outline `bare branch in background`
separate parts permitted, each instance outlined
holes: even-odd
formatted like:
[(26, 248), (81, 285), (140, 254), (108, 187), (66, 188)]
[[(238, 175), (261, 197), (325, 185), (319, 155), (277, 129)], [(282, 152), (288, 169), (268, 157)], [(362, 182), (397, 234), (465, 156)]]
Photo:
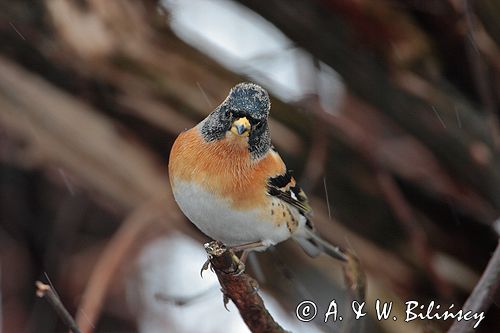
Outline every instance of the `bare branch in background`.
[(144, 238), (146, 234), (152, 234), (163, 235), (166, 228), (172, 228), (173, 225), (179, 225), (178, 221), (183, 218), (174, 211), (168, 212), (163, 201), (145, 204), (130, 214), (110, 241), (94, 267), (82, 296), (82, 300), (77, 313), (76, 319), (78, 324), (81, 328), (83, 333), (92, 333), (97, 322), (104, 302), (111, 284), (116, 278), (119, 269), (128, 262), (133, 261), (133, 250), (137, 250)]
[[(353, 252), (347, 252), (348, 262), (343, 266), (344, 280), (352, 300), (361, 303), (365, 302), (366, 296), (367, 281), (365, 272), (361, 265), (359, 258)], [(347, 302), (349, 308), (346, 311), (346, 315), (344, 319), (345, 325), (342, 330), (342, 332), (350, 333), (353, 332), (361, 332), (362, 322), (356, 320), (353, 311), (351, 311), (350, 306), (351, 302)]]
[(450, 285), (438, 275), (432, 264), (435, 252), (429, 243), (427, 236), (422, 228), (419, 226), (417, 218), (412, 208), (406, 200), (393, 177), (385, 171), (379, 170), (376, 175), (380, 188), (396, 218), (396, 220), (402, 224), (406, 231), (407, 237), (411, 240), (411, 244), (420, 265), (422, 265), (436, 285), (438, 290), (444, 297), (450, 297), (452, 290)]
[(467, 28), (466, 39), (467, 54), (470, 60), (474, 77), (475, 83), (483, 105), (489, 117), (489, 124), (492, 140), (497, 150), (500, 150), (500, 136), (499, 129), (500, 123), (498, 119), (497, 110), (498, 105), (495, 100), (492, 89), (491, 81), (488, 76), (488, 66), (483, 59), (481, 52), (477, 45), (475, 38), (476, 28), (477, 24), (475, 15), (472, 10), (469, 0), (463, 0), (463, 9)]
[[(330, 241), (355, 251), (366, 272), (367, 282), (362, 284), (355, 260), (343, 271), (353, 297), (368, 283), (367, 303), (388, 296), (402, 304), (411, 295), (443, 302), (464, 298), (472, 291), (497, 241), (500, 222), (491, 227), (500, 210), (500, 157), (491, 144), (490, 117), (500, 104), (500, 8), (497, 0), (467, 1), (371, 1), (235, 0), (255, 10), (290, 38), (286, 53), (306, 54), (321, 61), (321, 73), (314, 73), (313, 80), (334, 69), (346, 87), (335, 114), (322, 110), (323, 92), (298, 106), (273, 97), (270, 125), (274, 145), (308, 190), (315, 213), (313, 219), (320, 232)], [(207, 115), (235, 83), (249, 80), (176, 36), (169, 24), (176, 20), (173, 6), (171, 16), (160, 14), (157, 0), (42, 0), (0, 1), (0, 11), (6, 18), (0, 28), (0, 252), (3, 268), (18, 265), (17, 269), (2, 270), (2, 318), (4, 331), (20, 332), (54, 323), (56, 314), (49, 317), (22, 297), (33, 281), (28, 276), (42, 267), (57, 276), (61, 298), (81, 303), (78, 318), (83, 333), (89, 333), (92, 325), (108, 327), (118, 322), (133, 331), (137, 313), (129, 313), (122, 282), (136, 252), (157, 234), (170, 233), (170, 227), (200, 239), (201, 235), (180, 214), (171, 195), (166, 169), (168, 152), (175, 136)], [(291, 310), (300, 295), (321, 295), (329, 285), (341, 286), (340, 271), (321, 258), (310, 260), (293, 252), (282, 253), (283, 265), (296, 267), (296, 286), (281, 286), (283, 280), (272, 274), (273, 263), (265, 252), (258, 256), (265, 277), (260, 284), (272, 290), (284, 309)], [(421, 332), (421, 324), (389, 320), (376, 323), (381, 332)], [(491, 307), (487, 325), (498, 331), (499, 308)], [(305, 88), (311, 73), (309, 66), (302, 66), (297, 82)], [(320, 180), (327, 184), (328, 198), (335, 203), (335, 211), (328, 212)], [(252, 78), (273, 93), (274, 83), (256, 73)], [(232, 31), (245, 45), (254, 37), (238, 28)], [(79, 210), (73, 210), (64, 202), (70, 197)], [(476, 302), (485, 308), (491, 297)], [(210, 30), (200, 22), (200, 33)]]
[(82, 333), (75, 321), (66, 309), (62, 303), (60, 299), (53, 289), (49, 285), (45, 284), (40, 281), (36, 281), (36, 285), (37, 289), (36, 291), (36, 295), (41, 298), (45, 298), (52, 306), (67, 327), (74, 333)]
[[(500, 241), (496, 249), (485, 270), (480, 280), (463, 306), (464, 312), (471, 310), (474, 313), (486, 312), (491, 305), (498, 296), (500, 289)], [(470, 321), (463, 320), (461, 321), (455, 321), (454, 323), (448, 331), (448, 333), (467, 333), (475, 331), (474, 326), (476, 321), (468, 320)]]

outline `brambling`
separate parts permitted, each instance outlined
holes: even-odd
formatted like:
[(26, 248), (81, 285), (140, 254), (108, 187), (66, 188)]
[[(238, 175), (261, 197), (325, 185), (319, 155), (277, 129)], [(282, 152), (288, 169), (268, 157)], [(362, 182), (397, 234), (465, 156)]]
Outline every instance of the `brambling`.
[(180, 134), (172, 147), (169, 160), (169, 175), (174, 197), (183, 213), (205, 234), (215, 240), (220, 241), (235, 251), (243, 251), (244, 256), (251, 250), (262, 251), (289, 238), (296, 240), (309, 256), (316, 256), (322, 251), (338, 259), (345, 261), (346, 257), (339, 249), (321, 238), (315, 230), (310, 218), (312, 211), (305, 194), (288, 171), (281, 157), (272, 145), (267, 119), (270, 111), (270, 99), (268, 93), (261, 87), (252, 83), (241, 83), (232, 88), (228, 96), (218, 107), (196, 126)]

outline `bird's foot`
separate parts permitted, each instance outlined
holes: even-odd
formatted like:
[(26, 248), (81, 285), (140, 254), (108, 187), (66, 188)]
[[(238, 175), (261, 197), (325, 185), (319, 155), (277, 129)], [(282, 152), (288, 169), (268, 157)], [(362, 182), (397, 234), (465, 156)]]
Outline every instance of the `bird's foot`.
[(243, 260), (240, 260), (240, 259), (233, 251), (232, 255), (233, 263), (235, 267), (234, 272), (233, 274), (237, 276), (238, 276), (244, 273), (245, 269), (245, 265)]
[(224, 288), (221, 288), (221, 290), (223, 297), (223, 304), (226, 310), (229, 312), (229, 310), (227, 306), (227, 303), (228, 305), (230, 299), (228, 295), (228, 294)]
[(200, 271), (200, 275), (203, 279), (203, 272), (207, 270), (211, 267), (210, 264), (210, 259), (207, 259), (204, 263)]

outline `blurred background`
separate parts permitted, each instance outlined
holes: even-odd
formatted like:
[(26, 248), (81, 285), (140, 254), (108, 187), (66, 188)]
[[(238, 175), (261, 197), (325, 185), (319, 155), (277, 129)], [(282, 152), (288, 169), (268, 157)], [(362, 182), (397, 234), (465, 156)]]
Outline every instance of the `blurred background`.
[[(51, 283), (84, 332), (248, 332), (234, 305), (225, 310), (216, 276), (208, 270), (201, 279), (198, 273), (206, 257), (202, 244), (208, 240), (183, 217), (173, 200), (168, 182), (167, 166), (170, 147), (178, 134), (199, 122), (225, 98), (231, 86), (243, 81), (257, 82), (272, 94), (271, 126), (272, 141), (312, 201), (315, 223), (325, 238), (356, 253), (367, 275), (366, 319), (324, 324), (324, 314), (332, 298), (340, 302), (340, 311), (346, 311), (348, 297), (340, 265), (326, 256), (310, 259), (291, 241), (249, 258), (248, 273), (257, 279), (269, 311), (284, 328), (297, 332), (445, 332), (452, 321), (404, 321), (404, 302), (411, 300), (460, 308), (478, 281), (496, 247), (500, 231), (500, 138), (499, 134), (500, 92), (500, 2), (493, 0), (313, 0), (191, 0), (105, 0), (0, 1), (0, 332), (63, 332), (67, 331), (47, 301), (35, 297), (35, 280)], [(477, 332), (500, 332), (500, 299), (497, 293)], [(315, 300), (320, 313), (314, 321), (301, 324), (294, 316), (296, 304), (305, 299)], [(393, 312), (400, 320), (376, 321), (374, 300), (393, 301)]]

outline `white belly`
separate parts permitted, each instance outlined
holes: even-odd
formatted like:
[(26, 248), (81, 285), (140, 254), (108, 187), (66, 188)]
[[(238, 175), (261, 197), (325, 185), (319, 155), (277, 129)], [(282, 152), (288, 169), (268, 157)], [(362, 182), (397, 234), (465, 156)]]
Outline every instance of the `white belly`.
[(173, 193), (176, 200), (183, 213), (204, 233), (213, 239), (218, 240), (229, 246), (239, 245), (258, 241), (262, 241), (266, 246), (270, 246), (285, 240), (290, 237), (290, 233), (284, 222), (279, 228), (272, 220), (265, 221), (260, 213), (254, 210), (238, 211), (231, 208), (229, 202), (216, 197), (211, 193), (202, 188), (183, 181), (176, 181), (173, 187)]

